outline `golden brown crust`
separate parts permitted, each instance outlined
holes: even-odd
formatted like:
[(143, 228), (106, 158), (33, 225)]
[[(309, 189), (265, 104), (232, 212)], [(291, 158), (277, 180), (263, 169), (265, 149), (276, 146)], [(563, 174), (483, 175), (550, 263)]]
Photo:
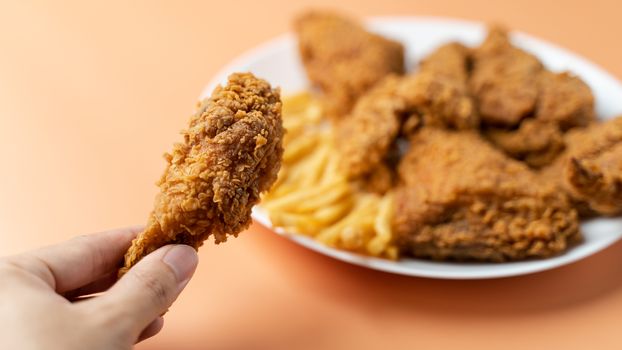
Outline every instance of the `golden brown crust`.
[[(470, 95), (467, 89), (468, 65), (468, 56), (469, 50), (464, 46), (458, 43), (449, 43), (439, 47), (423, 60), (418, 73), (404, 77), (399, 94), (408, 100), (409, 107), (420, 120), (417, 124), (422, 125), (454, 129), (473, 129), (479, 127), (479, 117), (476, 112)], [(409, 122), (413, 123), (412, 115)], [(409, 126), (405, 129), (414, 129)]]
[(564, 144), (563, 135), (555, 123), (544, 122), (536, 119), (527, 119), (522, 122), (517, 130), (510, 130), (491, 128), (484, 131), (485, 136), (497, 147), (513, 158), (523, 161), (530, 166), (534, 168), (539, 168), (547, 165), (553, 162), (556, 157), (564, 150)]
[(495, 145), (514, 158), (525, 161), (528, 165), (537, 168), (551, 164), (563, 148), (562, 134), (570, 128), (586, 126), (594, 120), (594, 102), (592, 94), (588, 86), (578, 78), (566, 72), (560, 73), (553, 73), (545, 69), (536, 57), (513, 46), (505, 29), (498, 27), (491, 27), (485, 41), (477, 48), (472, 51), (473, 69), (469, 83), (476, 100), (483, 124), (488, 127), (485, 134)]
[(399, 77), (389, 76), (359, 99), (351, 114), (336, 124), (336, 140), (342, 160), (342, 168), (350, 178), (357, 178), (372, 172), (374, 168), (381, 164), (398, 134), (400, 126), (400, 116), (407, 108), (406, 101), (397, 95), (397, 90), (401, 81)]
[(418, 73), (403, 78), (398, 94), (406, 101), (409, 111), (412, 111), (410, 118), (419, 118), (418, 125), (454, 129), (476, 129), (479, 125), (479, 120), (471, 99), (462, 83), (446, 76), (423, 70)]
[(326, 111), (331, 117), (339, 118), (348, 113), (358, 98), (362, 94), (378, 82), (388, 74), (402, 74), (404, 70), (404, 47), (399, 43), (368, 32), (358, 23), (350, 19), (331, 12), (324, 12), (312, 11), (304, 14), (295, 21), (295, 30), (297, 34), (301, 58), (311, 82), (323, 91)]
[(547, 71), (542, 71), (538, 77), (539, 87), (539, 97), (535, 117), (540, 120), (555, 123), (563, 130), (567, 130), (574, 127), (583, 127), (595, 121), (594, 100), (591, 90), (581, 79), (567, 72), (558, 73), (554, 73)]
[(473, 129), (478, 127), (479, 121), (466, 87), (467, 63), (467, 49), (460, 44), (452, 43), (442, 46), (425, 59), (419, 72), (404, 77), (388, 76), (360, 98), (351, 113), (336, 124), (338, 148), (342, 157), (343, 168), (351, 179), (368, 175), (382, 162), (401, 129), (403, 133), (410, 134), (423, 125), (446, 128), (465, 129)]
[(461, 44), (456, 42), (450, 42), (439, 47), (422, 60), (420, 64), (419, 70), (433, 73), (444, 76), (465, 86), (468, 78), (468, 63), (470, 51), (468, 48)]
[(407, 253), (421, 258), (494, 261), (516, 260), (534, 257), (548, 257), (564, 251), (569, 242), (579, 239), (577, 212), (569, 205), (566, 196), (554, 188), (539, 181), (536, 175), (523, 164), (509, 159), (482, 140), (475, 132), (452, 132), (429, 128), (425, 128), (412, 138), (410, 150), (403, 159), (398, 170), (402, 186), (396, 193), (396, 211), (394, 217), (394, 227), (398, 245)]
[(383, 161), (375, 167), (368, 173), (360, 179), (360, 183), (364, 191), (370, 192), (382, 195), (390, 191), (394, 187), (396, 179), (395, 166), (387, 161)]
[(556, 183), (569, 194), (576, 203), (577, 207), (583, 209), (581, 214), (588, 215), (594, 213), (605, 215), (614, 215), (622, 213), (622, 116), (609, 121), (593, 124), (587, 128), (578, 128), (570, 130), (566, 136), (566, 150), (560, 158), (548, 168), (544, 169), (542, 175), (551, 181)]
[(184, 142), (175, 145), (171, 154), (166, 155), (167, 167), (159, 182), (160, 192), (156, 197), (154, 209), (150, 215), (145, 229), (133, 242), (125, 257), (125, 264), (122, 273), (138, 262), (141, 258), (163, 245), (174, 243), (187, 244), (197, 248), (211, 235), (217, 243), (226, 241), (228, 235), (236, 235), (250, 224), (251, 207), (259, 201), (259, 194), (267, 190), (275, 180), (280, 166), (283, 134), (279, 91), (272, 89), (266, 81), (255, 78), (251, 73), (230, 75), (226, 86), (216, 88), (210, 97), (202, 102), (196, 114), (191, 117), (189, 128), (183, 132)]
[(503, 126), (509, 127), (518, 125), (523, 118), (530, 114), (535, 110), (538, 94), (538, 73), (543, 70), (543, 66), (535, 56), (515, 47), (511, 44), (506, 30), (498, 27), (491, 27), (488, 36), (481, 46), (473, 50), (473, 70), (470, 79), (470, 87), (476, 99), (480, 115), (483, 122), (488, 125)]

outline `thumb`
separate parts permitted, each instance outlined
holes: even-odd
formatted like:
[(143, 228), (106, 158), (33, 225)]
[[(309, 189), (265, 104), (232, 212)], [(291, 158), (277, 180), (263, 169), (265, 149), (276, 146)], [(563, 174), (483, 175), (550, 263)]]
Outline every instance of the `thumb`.
[(185, 245), (170, 245), (161, 248), (146, 256), (125, 274), (115, 285), (99, 298), (92, 300), (104, 307), (102, 312), (111, 317), (115, 324), (126, 328), (130, 328), (132, 332), (138, 334), (155, 319), (166, 311), (179, 295), (192, 276), (198, 264), (198, 257), (196, 252), (192, 247)]

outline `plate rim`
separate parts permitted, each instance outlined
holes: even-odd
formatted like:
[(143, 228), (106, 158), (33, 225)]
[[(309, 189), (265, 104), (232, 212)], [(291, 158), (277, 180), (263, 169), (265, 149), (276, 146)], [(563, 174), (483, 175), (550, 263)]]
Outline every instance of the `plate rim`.
[[(537, 262), (537, 264), (521, 266), (515, 269), (503, 270), (492, 269), (486, 272), (471, 273), (459, 270), (430, 271), (404, 266), (398, 262), (359, 254), (326, 246), (305, 235), (287, 232), (279, 228), (273, 227), (267, 215), (258, 204), (253, 208), (252, 215), (253, 220), (268, 230), (315, 252), (337, 260), (375, 270), (399, 275), (438, 279), (463, 280), (480, 280), (512, 277), (531, 274), (558, 268), (584, 259), (606, 249), (622, 238), (622, 232), (603, 239), (589, 246), (578, 253), (571, 255), (566, 250), (563, 254), (545, 259), (499, 263), (482, 263), (496, 265), (502, 264), (509, 266), (516, 263)], [(295, 40), (294, 33), (288, 31), (265, 41), (250, 49), (244, 51), (233, 59), (216, 73), (201, 92), (200, 99), (206, 97), (219, 84), (225, 81), (228, 75), (237, 70), (247, 69), (258, 58), (266, 55), (282, 45), (286, 45)], [(381, 26), (386, 23), (407, 22), (430, 22), (437, 24), (463, 25), (481, 29), (487, 27), (485, 22), (438, 16), (421, 16), (400, 15), (396, 16), (379, 16), (367, 17), (362, 21), (368, 26)], [(520, 31), (512, 30), (511, 34), (519, 40), (526, 40), (551, 48), (577, 60), (600, 75), (606, 77), (614, 83), (622, 91), (622, 83), (618, 78), (584, 56), (559, 45)], [(411, 258), (404, 259), (434, 264), (435, 262), (430, 260)], [(569, 249), (577, 249), (577, 245)]]
[[(479, 280), (512, 277), (531, 274), (550, 270), (571, 264), (593, 255), (607, 248), (622, 238), (622, 233), (614, 234), (586, 247), (581, 251), (573, 255), (567, 254), (570, 250), (579, 248), (579, 246), (573, 246), (563, 253), (549, 258), (497, 263), (493, 262), (472, 263), (474, 264), (496, 266), (502, 265), (507, 268), (514, 264), (534, 263), (530, 265), (525, 265), (507, 270), (500, 270), (492, 269), (484, 272), (472, 273), (462, 270), (428, 271), (405, 266), (396, 261), (364, 255), (324, 245), (308, 236), (296, 233), (291, 233), (279, 228), (272, 227), (269, 217), (265, 214), (260, 206), (254, 206), (252, 216), (254, 221), (273, 233), (286, 238), (310, 250), (334, 259), (375, 270), (395, 274), (414, 277), (455, 280)], [(432, 260), (407, 257), (404, 261), (415, 261), (432, 264), (469, 264), (471, 263), (450, 262), (446, 261), (438, 262)]]

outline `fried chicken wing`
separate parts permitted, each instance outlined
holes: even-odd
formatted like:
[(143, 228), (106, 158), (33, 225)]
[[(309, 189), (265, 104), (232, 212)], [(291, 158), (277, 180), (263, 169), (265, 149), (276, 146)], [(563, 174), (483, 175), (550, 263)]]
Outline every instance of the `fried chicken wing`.
[(516, 260), (533, 257), (548, 257), (564, 251), (569, 243), (580, 238), (577, 215), (565, 195), (552, 186), (539, 181), (538, 177), (523, 164), (506, 157), (483, 140), (474, 132), (454, 132), (433, 128), (424, 128), (411, 139), (410, 149), (401, 162), (398, 171), (402, 185), (396, 191), (396, 204), (393, 222), (397, 243), (405, 253), (424, 258), (465, 260), (498, 261)]
[(401, 129), (407, 134), (424, 125), (446, 128), (465, 129), (472, 129), (478, 126), (479, 121), (466, 88), (467, 67), (466, 69), (467, 49), (460, 44), (452, 43), (441, 47), (424, 60), (419, 72), (405, 77), (389, 76), (361, 97), (356, 104), (351, 114), (336, 124), (337, 131), (337, 140), (342, 158), (343, 169), (353, 178), (369, 174), (382, 162)]
[(561, 130), (567, 130), (574, 127), (583, 127), (595, 121), (594, 102), (594, 98), (590, 88), (579, 78), (567, 72), (564, 72), (556, 74), (548, 71), (542, 71), (539, 76), (539, 97), (535, 115), (537, 119), (558, 124)]
[(574, 200), (583, 215), (599, 214), (608, 215), (622, 214), (622, 115), (610, 121), (594, 124), (587, 128), (570, 130), (567, 134), (566, 139), (567, 149), (555, 163), (548, 168), (543, 170), (543, 176), (551, 181), (559, 184)]
[(459, 43), (451, 43), (440, 46), (422, 61), (419, 72), (404, 77), (398, 93), (406, 99), (414, 112), (409, 117), (408, 124), (405, 130), (407, 135), (413, 129), (411, 125), (428, 126), (456, 129), (473, 129), (479, 127), (479, 119), (467, 88), (467, 71), (468, 49)]
[(336, 140), (342, 160), (342, 168), (350, 178), (361, 177), (370, 173), (383, 162), (386, 156), (399, 132), (401, 115), (406, 112), (408, 102), (396, 94), (402, 79), (396, 76), (389, 76), (359, 99), (351, 114), (336, 124)]
[(491, 27), (487, 38), (481, 45), (473, 51), (473, 69), (469, 84), (477, 102), (482, 121), (488, 125), (502, 126), (509, 127), (518, 125), (523, 118), (535, 111), (538, 94), (538, 74), (543, 70), (543, 66), (536, 57), (512, 45), (506, 30), (498, 27)]
[(175, 145), (171, 154), (166, 155), (167, 167), (159, 182), (160, 192), (156, 197), (154, 208), (150, 215), (145, 229), (133, 242), (125, 256), (125, 265), (121, 274), (149, 253), (164, 245), (174, 243), (188, 244), (196, 249), (212, 235), (217, 243), (226, 241), (228, 235), (236, 235), (251, 223), (251, 207), (258, 202), (260, 193), (268, 190), (277, 177), (283, 151), (282, 146), (283, 132), (279, 91), (271, 88), (269, 84), (249, 73), (243, 74), (238, 73), (230, 76), (226, 85), (217, 87), (210, 98), (205, 99), (191, 118), (188, 129), (183, 132), (184, 142)]
[(403, 79), (399, 93), (406, 101), (412, 113), (409, 118), (416, 118), (418, 126), (428, 126), (452, 129), (474, 129), (478, 127), (479, 121), (471, 99), (461, 84), (448, 78), (424, 70), (418, 73)]
[(357, 22), (330, 12), (321, 12), (313, 11), (300, 16), (295, 22), (295, 30), (297, 34), (301, 58), (311, 82), (322, 90), (327, 114), (332, 117), (340, 118), (348, 113), (360, 95), (361, 95), (388, 74), (402, 74), (404, 70), (404, 47), (399, 43), (368, 32)]
[(497, 147), (513, 158), (524, 161), (525, 163), (534, 168), (539, 168), (550, 164), (564, 150), (564, 144), (563, 135), (556, 124), (551, 122), (546, 122), (536, 119), (529, 119), (523, 120), (517, 130), (510, 130), (491, 128), (484, 131), (485, 136)]

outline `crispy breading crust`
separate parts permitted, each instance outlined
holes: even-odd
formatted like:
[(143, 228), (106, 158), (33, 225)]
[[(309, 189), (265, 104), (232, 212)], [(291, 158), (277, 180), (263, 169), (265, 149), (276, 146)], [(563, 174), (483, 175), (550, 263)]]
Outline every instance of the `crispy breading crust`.
[(560, 129), (565, 130), (575, 127), (584, 127), (595, 121), (594, 100), (591, 90), (581, 79), (567, 72), (564, 72), (556, 74), (548, 71), (542, 71), (539, 76), (539, 96), (535, 116), (539, 120), (551, 122), (559, 125)]
[(296, 20), (294, 26), (297, 34), (301, 58), (311, 82), (322, 90), (323, 94), (326, 113), (333, 118), (340, 118), (348, 113), (360, 95), (361, 95), (388, 74), (402, 74), (404, 70), (404, 50), (402, 44), (368, 32), (358, 23), (350, 19), (331, 12), (312, 11), (304, 14)]
[(408, 134), (414, 129), (411, 125), (424, 126), (422, 125), (454, 129), (473, 129), (479, 127), (479, 118), (477, 114), (467, 87), (469, 50), (461, 44), (452, 42), (441, 46), (435, 50), (422, 61), (418, 72), (404, 77), (398, 94), (407, 100), (410, 108), (414, 112), (409, 117), (406, 124), (411, 124), (404, 128), (404, 133)]
[(565, 146), (562, 133), (554, 122), (546, 122), (535, 119), (527, 119), (522, 122), (517, 130), (509, 130), (492, 128), (484, 131), (484, 135), (497, 147), (513, 158), (524, 161), (525, 163), (534, 168), (539, 168), (550, 164), (563, 150)]
[(338, 148), (342, 157), (342, 167), (351, 179), (371, 174), (387, 155), (401, 128), (403, 133), (409, 134), (422, 125), (461, 129), (473, 129), (478, 127), (479, 121), (466, 88), (467, 64), (467, 49), (460, 44), (450, 43), (435, 50), (423, 63), (419, 72), (403, 77), (389, 76), (361, 97), (356, 104), (351, 114), (336, 123)]
[(566, 138), (567, 149), (559, 159), (549, 167), (543, 170), (542, 176), (556, 183), (570, 195), (580, 209), (582, 215), (591, 215), (595, 213), (603, 215), (614, 215), (622, 213), (622, 116), (609, 121), (593, 124), (587, 128), (579, 129), (573, 129), (567, 133)]
[(445, 76), (424, 70), (411, 76), (404, 77), (398, 94), (407, 101), (408, 109), (412, 112), (408, 119), (417, 118), (419, 126), (429, 126), (453, 129), (476, 129), (479, 125), (479, 120), (471, 99), (463, 85), (458, 81), (451, 79)]
[(420, 64), (419, 70), (441, 75), (455, 81), (464, 86), (465, 86), (468, 78), (468, 70), (470, 49), (457, 42), (450, 42), (435, 49), (434, 51), (424, 58)]
[(470, 79), (470, 87), (476, 99), (483, 124), (488, 129), (484, 132), (494, 144), (516, 159), (522, 160), (535, 169), (551, 164), (563, 149), (562, 134), (570, 128), (587, 126), (594, 121), (594, 99), (590, 89), (581, 79), (567, 72), (557, 73), (550, 72), (543, 67), (536, 57), (513, 46), (506, 30), (498, 27), (491, 27), (486, 40), (477, 48), (472, 51), (473, 69)]
[(125, 264), (121, 274), (138, 262), (144, 256), (164, 245), (173, 243), (188, 244), (198, 249), (208, 237), (213, 236), (216, 243), (226, 241), (228, 235), (236, 235), (251, 223), (251, 207), (259, 201), (260, 193), (268, 190), (277, 177), (283, 151), (282, 144), (283, 133), (279, 90), (272, 89), (266, 81), (258, 79), (249, 73), (239, 74), (230, 75), (226, 86), (216, 88), (210, 98), (204, 100), (190, 120), (189, 128), (182, 132), (185, 141), (175, 145), (171, 154), (165, 155), (168, 165), (158, 184), (160, 191), (155, 200), (155, 205), (145, 229), (133, 242), (125, 256)]
[(351, 114), (346, 118), (336, 124), (336, 140), (342, 160), (342, 168), (350, 178), (360, 177), (369, 173), (382, 162), (399, 132), (401, 114), (405, 113), (407, 105), (405, 100), (397, 96), (397, 90), (401, 81), (399, 77), (391, 76), (385, 79), (366, 94), (360, 98)]
[(429, 128), (425, 128), (412, 138), (410, 150), (402, 160), (398, 171), (403, 186), (396, 191), (396, 205), (394, 223), (397, 244), (407, 253), (420, 258), (493, 261), (517, 260), (533, 257), (548, 257), (564, 251), (569, 243), (580, 238), (577, 213), (569, 204), (567, 197), (553, 186), (542, 183), (524, 164), (510, 159), (494, 149), (474, 132), (452, 132)]
[(491, 27), (488, 36), (481, 46), (473, 50), (473, 69), (470, 79), (470, 88), (477, 101), (479, 111), (482, 120), (486, 125), (505, 126), (517, 126), (522, 119), (535, 110), (538, 94), (538, 73), (543, 70), (543, 66), (535, 56), (515, 47), (511, 44), (506, 30), (500, 27)]

